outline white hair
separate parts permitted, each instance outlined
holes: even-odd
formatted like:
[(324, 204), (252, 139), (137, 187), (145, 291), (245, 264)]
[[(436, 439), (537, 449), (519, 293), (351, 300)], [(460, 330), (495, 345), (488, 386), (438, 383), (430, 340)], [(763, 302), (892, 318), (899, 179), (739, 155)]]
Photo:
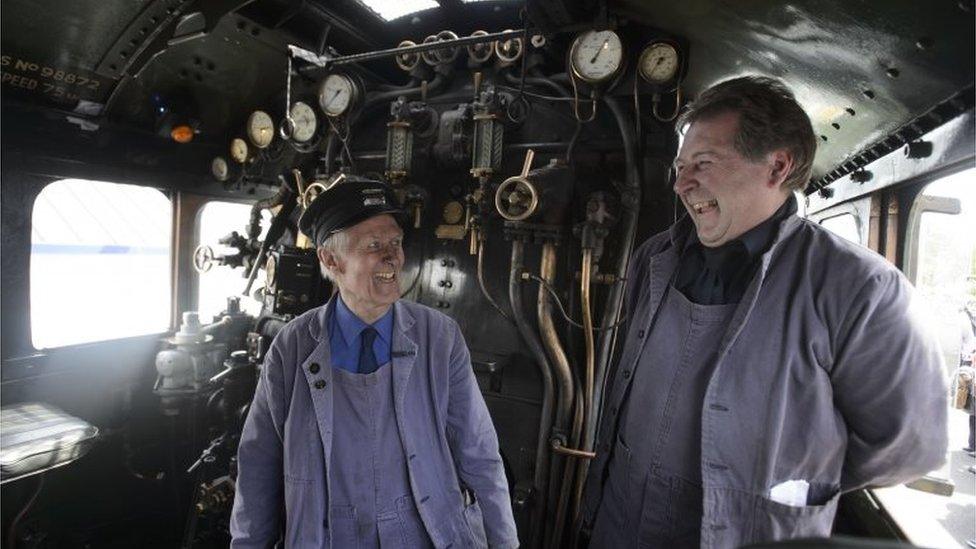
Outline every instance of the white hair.
[[(316, 249), (321, 250), (323, 249), (333, 254), (339, 254), (347, 249), (348, 245), (349, 237), (345, 230), (328, 235)], [(323, 277), (332, 282), (336, 281), (335, 280), (330, 270), (326, 266), (320, 259), (319, 264), (321, 273)]]

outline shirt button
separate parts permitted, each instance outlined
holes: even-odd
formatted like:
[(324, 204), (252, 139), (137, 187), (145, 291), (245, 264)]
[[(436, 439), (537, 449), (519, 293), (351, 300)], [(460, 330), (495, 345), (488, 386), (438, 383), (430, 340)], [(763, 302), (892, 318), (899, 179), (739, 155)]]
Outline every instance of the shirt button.
[(316, 389), (320, 389), (320, 390), (325, 388), (327, 384), (325, 380), (320, 379), (316, 381), (315, 380), (314, 386)]
[(309, 368), (310, 373), (315, 374), (317, 374), (320, 370), (320, 365), (317, 363), (312, 363)]
[(623, 378), (625, 379), (629, 379), (631, 375), (631, 371), (629, 370), (624, 370), (622, 374)]
[(641, 339), (643, 339), (645, 335), (645, 330), (640, 330), (638, 333), (638, 337)]

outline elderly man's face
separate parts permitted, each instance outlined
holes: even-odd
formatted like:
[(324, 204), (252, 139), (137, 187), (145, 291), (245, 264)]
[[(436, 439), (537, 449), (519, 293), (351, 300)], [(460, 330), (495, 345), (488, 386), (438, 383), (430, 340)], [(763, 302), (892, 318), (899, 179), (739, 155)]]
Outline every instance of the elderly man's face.
[(400, 296), (400, 275), (404, 260), (402, 245), (402, 232), (392, 215), (384, 214), (367, 219), (345, 230), (346, 240), (345, 247), (333, 253), (320, 248), (319, 259), (331, 272), (342, 297), (347, 306), (365, 321), (370, 322), (381, 316)]
[(728, 112), (694, 122), (688, 130), (675, 163), (677, 174), (674, 188), (695, 224), (699, 239), (704, 246), (717, 247), (740, 236), (772, 215), (788, 196), (788, 192), (780, 187), (792, 166), (792, 159), (787, 151), (776, 150), (757, 162), (747, 159), (735, 149), (734, 143), (738, 127), (739, 114)]

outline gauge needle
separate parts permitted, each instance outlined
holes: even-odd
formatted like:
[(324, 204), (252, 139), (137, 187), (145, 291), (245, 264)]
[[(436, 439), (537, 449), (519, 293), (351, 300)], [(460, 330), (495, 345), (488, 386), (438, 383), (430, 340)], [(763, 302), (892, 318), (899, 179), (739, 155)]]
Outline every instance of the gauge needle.
[(332, 97), (327, 101), (326, 106), (331, 105), (331, 104), (336, 97), (341, 93), (341, 90), (336, 90)]
[(607, 49), (609, 41), (609, 37), (605, 39), (602, 45), (597, 51), (591, 60), (590, 63), (595, 63), (598, 57), (603, 50)]

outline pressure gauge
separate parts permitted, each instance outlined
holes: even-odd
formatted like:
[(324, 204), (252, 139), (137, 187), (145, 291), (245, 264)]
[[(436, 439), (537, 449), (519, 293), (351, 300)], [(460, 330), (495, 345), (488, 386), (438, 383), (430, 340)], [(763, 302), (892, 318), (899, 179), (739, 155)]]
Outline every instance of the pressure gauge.
[(668, 41), (655, 41), (646, 46), (639, 59), (639, 73), (644, 80), (653, 85), (664, 85), (676, 78), (680, 65), (679, 53), (675, 45)]
[[(402, 53), (395, 56), (396, 64), (403, 70), (408, 72), (414, 69), (419, 64), (421, 57), (419, 53)], [(408, 40), (404, 40), (397, 46), (400, 48), (416, 46), (415, 42)]]
[(592, 84), (605, 82), (615, 76), (621, 68), (623, 59), (623, 45), (618, 35), (614, 32), (609, 30), (601, 31), (590, 30), (583, 33), (574, 40), (570, 52), (570, 67), (573, 75), (583, 81)]
[[(495, 52), (499, 59), (507, 63), (512, 63), (519, 59), (523, 52), (523, 39), (519, 37), (503, 40), (495, 41)], [(509, 29), (504, 32), (511, 32)]]
[(230, 153), (231, 159), (238, 163), (242, 164), (246, 162), (248, 155), (248, 144), (241, 138), (234, 138), (231, 143), (230, 148)]
[[(467, 46), (467, 49), (470, 59), (478, 63), (483, 63), (488, 61), (492, 56), (494, 49), (493, 42), (482, 42)], [(489, 33), (483, 30), (477, 30), (471, 34), (471, 37), (481, 36), (485, 36)]]
[(317, 124), (316, 114), (310, 105), (300, 101), (296, 101), (292, 106), (289, 115), (294, 125), (291, 137), (294, 141), (302, 143), (309, 141), (314, 136)]
[(271, 142), (274, 136), (274, 123), (271, 118), (266, 112), (258, 110), (252, 113), (249, 117), (247, 123), (247, 137), (254, 146), (260, 149), (266, 148)]
[(216, 156), (212, 161), (211, 166), (211, 172), (214, 178), (222, 182), (226, 181), (229, 176), (229, 167), (226, 159), (220, 156)]
[(337, 73), (328, 75), (320, 86), (318, 97), (319, 104), (324, 113), (330, 117), (338, 117), (347, 113), (358, 96), (357, 86), (349, 76)]

